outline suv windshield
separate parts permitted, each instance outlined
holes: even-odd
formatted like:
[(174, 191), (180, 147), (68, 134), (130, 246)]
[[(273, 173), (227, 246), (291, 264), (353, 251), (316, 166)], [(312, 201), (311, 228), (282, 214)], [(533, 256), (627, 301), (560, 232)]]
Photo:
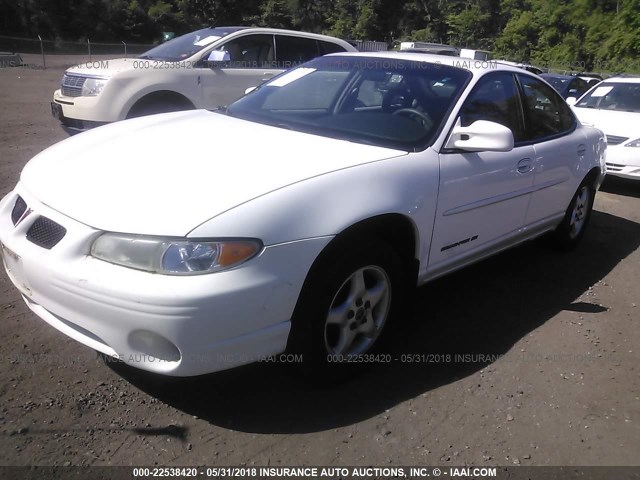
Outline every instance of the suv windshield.
[(219, 27), (217, 28), (207, 28), (195, 31), (178, 37), (151, 49), (140, 56), (139, 58), (169, 61), (179, 61), (190, 57), (222, 37), (241, 29), (243, 27)]
[(440, 64), (395, 59), (353, 56), (326, 56), (311, 61), (279, 76), (232, 104), (227, 110), (227, 114), (248, 120), (294, 130), (357, 142), (412, 151), (423, 148), (432, 143), (464, 87), (471, 77), (471, 73), (465, 70)]
[(605, 81), (597, 86), (581, 99), (576, 105), (577, 107), (634, 112), (640, 112), (640, 83), (614, 83)]

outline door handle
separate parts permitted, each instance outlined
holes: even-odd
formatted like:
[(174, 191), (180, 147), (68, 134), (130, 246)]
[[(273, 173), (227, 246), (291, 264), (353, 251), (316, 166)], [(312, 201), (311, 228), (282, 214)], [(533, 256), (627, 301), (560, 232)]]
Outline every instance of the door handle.
[(529, 158), (524, 158), (519, 161), (517, 165), (517, 172), (521, 174), (529, 173), (532, 169), (532, 160)]

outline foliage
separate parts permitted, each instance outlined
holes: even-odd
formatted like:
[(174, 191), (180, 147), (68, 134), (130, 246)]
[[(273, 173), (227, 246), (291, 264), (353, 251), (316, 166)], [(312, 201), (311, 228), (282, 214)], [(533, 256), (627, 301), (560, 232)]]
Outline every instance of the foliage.
[(495, 57), (554, 67), (561, 70), (640, 71), (640, 0), (303, 0), (246, 0), (240, 3), (229, 0), (0, 0), (0, 33), (7, 35), (71, 40), (156, 42), (164, 30), (180, 34), (208, 25), (257, 25), (325, 33), (348, 39), (363, 39), (387, 41), (390, 45), (405, 40), (440, 42), (462, 47), (492, 50)]

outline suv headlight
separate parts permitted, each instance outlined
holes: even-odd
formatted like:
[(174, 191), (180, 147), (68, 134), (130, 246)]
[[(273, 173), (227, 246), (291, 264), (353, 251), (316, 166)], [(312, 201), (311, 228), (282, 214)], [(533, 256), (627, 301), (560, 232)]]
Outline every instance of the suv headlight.
[(95, 240), (91, 249), (91, 256), (112, 263), (132, 268), (169, 275), (189, 275), (211, 273), (227, 269), (243, 263), (258, 254), (262, 248), (262, 243), (256, 239), (211, 240), (189, 239), (178, 239), (109, 233), (105, 233)]
[(640, 138), (639, 138), (625, 144), (625, 147), (640, 147)]
[(82, 96), (96, 96), (100, 94), (109, 79), (87, 78), (84, 82), (81, 92), (82, 92)]

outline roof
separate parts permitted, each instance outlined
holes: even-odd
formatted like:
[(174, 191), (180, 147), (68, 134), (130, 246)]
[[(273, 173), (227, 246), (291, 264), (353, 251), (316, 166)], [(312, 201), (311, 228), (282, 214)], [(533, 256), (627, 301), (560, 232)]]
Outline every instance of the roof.
[(611, 83), (640, 83), (640, 76), (616, 76), (605, 79), (604, 82)]
[(274, 28), (260, 27), (215, 27), (218, 28), (223, 28), (234, 29), (233, 33), (240, 30), (244, 31), (249, 30), (253, 33), (277, 33), (316, 39), (319, 40), (324, 40), (347, 45), (353, 49), (353, 45), (346, 41), (335, 37), (326, 35), (307, 32)]
[(502, 64), (493, 60), (477, 60), (456, 56), (449, 56), (425, 53), (416, 53), (400, 51), (388, 51), (386, 52), (365, 52), (341, 53), (331, 54), (331, 56), (341, 56), (345, 55), (372, 58), (376, 58), (396, 60), (403, 60), (419, 62), (423, 62), (446, 65), (464, 69), (469, 71), (475, 75), (480, 75), (490, 71), (500, 70), (505, 71), (512, 71), (522, 73), (522, 69), (508, 65)]
[(239, 32), (241, 31), (249, 33), (269, 33), (273, 34), (277, 33), (314, 39), (328, 41), (342, 45), (347, 51), (352, 51), (356, 48), (348, 42), (339, 38), (325, 35), (307, 32), (273, 28), (261, 27), (239, 26), (211, 26), (206, 28), (215, 29), (224, 36)]

